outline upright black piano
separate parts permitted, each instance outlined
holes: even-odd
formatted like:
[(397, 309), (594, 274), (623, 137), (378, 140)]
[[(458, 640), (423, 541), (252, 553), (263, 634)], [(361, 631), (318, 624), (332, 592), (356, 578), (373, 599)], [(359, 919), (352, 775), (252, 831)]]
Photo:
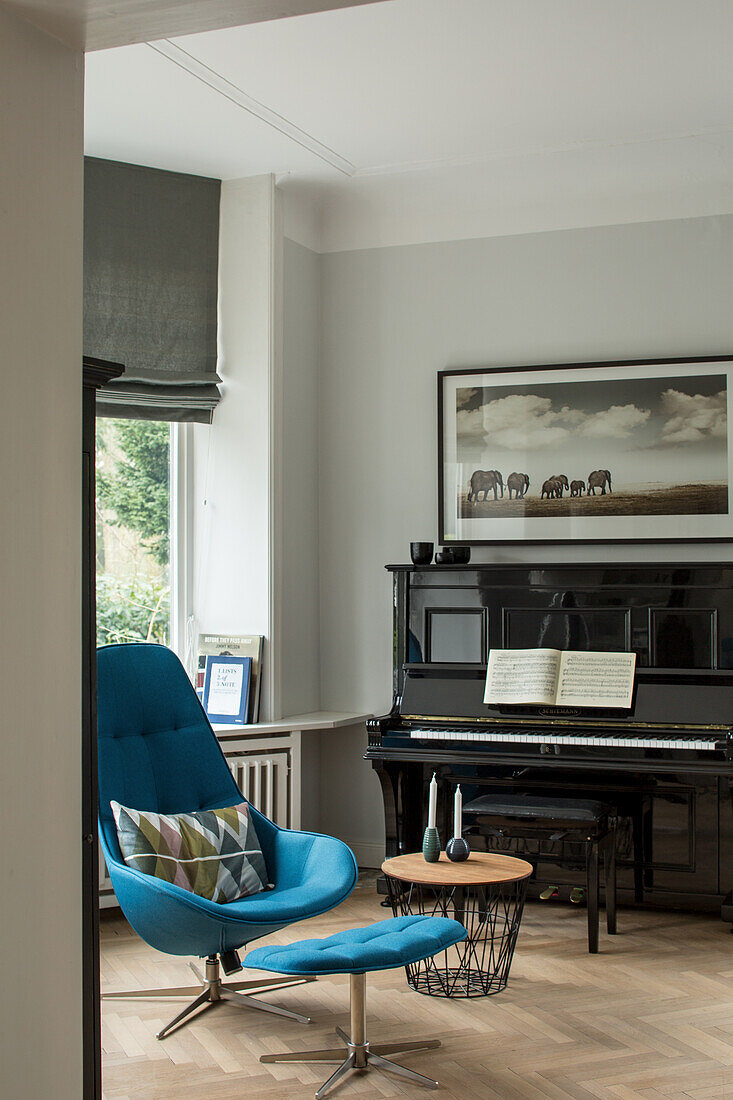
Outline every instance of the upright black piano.
[[(391, 713), (368, 722), (367, 756), (380, 778), (384, 798), (387, 856), (419, 850), (426, 818), (427, 786), (435, 771), (442, 800), (438, 823), (444, 845), (450, 837), (454, 786), (460, 783), (465, 803), (483, 793), (506, 792), (602, 798), (615, 805), (619, 814), (619, 894), (621, 901), (661, 906), (720, 910), (725, 920), (733, 920), (730, 893), (733, 877), (733, 564), (704, 563), (684, 565), (604, 564), (538, 565), (388, 566), (394, 583), (394, 698)], [(546, 707), (496, 707), (482, 703), (489, 648), (539, 648), (636, 652), (637, 668), (632, 709), (620, 712)], [(536, 885), (582, 883), (581, 866), (544, 864), (539, 857)]]

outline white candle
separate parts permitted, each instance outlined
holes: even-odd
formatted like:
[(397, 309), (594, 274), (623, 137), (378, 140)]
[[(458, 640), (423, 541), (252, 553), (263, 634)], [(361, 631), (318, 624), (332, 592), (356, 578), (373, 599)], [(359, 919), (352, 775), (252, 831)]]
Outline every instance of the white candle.
[(429, 788), (428, 828), (432, 829), (436, 829), (437, 795), (437, 784), (434, 772)]
[(461, 837), (462, 833), (462, 795), (460, 785), (458, 785), (455, 792), (454, 805), (454, 837)]

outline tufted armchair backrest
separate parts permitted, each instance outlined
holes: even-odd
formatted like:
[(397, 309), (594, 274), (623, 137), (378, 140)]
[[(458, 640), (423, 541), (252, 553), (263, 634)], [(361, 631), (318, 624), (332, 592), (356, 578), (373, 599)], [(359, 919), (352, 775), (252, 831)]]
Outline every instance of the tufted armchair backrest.
[(109, 852), (119, 861), (120, 855), (110, 803), (111, 799), (136, 809), (168, 813), (180, 813), (236, 804), (242, 798), (194, 689), (176, 654), (162, 645), (142, 643), (105, 646), (97, 650), (99, 811), (100, 823)]

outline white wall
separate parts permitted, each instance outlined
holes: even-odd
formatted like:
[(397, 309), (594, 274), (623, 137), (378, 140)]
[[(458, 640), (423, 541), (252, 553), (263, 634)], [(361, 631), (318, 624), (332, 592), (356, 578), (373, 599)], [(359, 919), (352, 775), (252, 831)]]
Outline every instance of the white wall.
[[(211, 427), (194, 426), (193, 553), (193, 611), (198, 631), (265, 634), (262, 720), (320, 710), (318, 514), (318, 387), (320, 320), (319, 255), (282, 237), (278, 195), (270, 176), (223, 183), (220, 228), (219, 372), (223, 380), (223, 397)], [(320, 737), (307, 733), (303, 745), (303, 823), (317, 829), (320, 819)]]
[[(320, 548), (322, 705), (327, 708), (384, 712), (391, 700), (391, 584), (384, 563), (407, 561), (411, 539), (437, 539), (436, 371), (444, 368), (733, 353), (733, 215), (333, 253), (322, 256), (322, 317), (320, 400)], [(329, 793), (328, 828), (359, 844), (377, 844), (383, 837), (382, 799), (370, 766), (361, 759), (366, 739), (352, 734), (322, 778)], [(622, 560), (730, 558), (728, 546), (593, 546), (474, 548), (474, 560)], [(349, 798), (333, 794), (348, 784)]]
[(281, 561), (282, 610), (281, 615), (281, 699), (283, 716), (320, 710), (318, 515), (318, 440), (319, 424), (318, 379), (320, 348), (320, 279), (319, 255), (287, 238), (284, 244), (283, 294), (283, 361), (281, 463), (282, 524)]
[(0, 907), (0, 969), (5, 993), (0, 1006), (0, 1093), (24, 1100), (77, 1100), (82, 1094), (81, 979), (81, 626), (81, 584), (82, 130), (83, 58), (0, 9), (0, 256), (0, 346), (4, 397), (0, 409), (0, 516), (0, 574), (3, 594), (0, 657), (3, 679), (0, 775), (0, 836), (2, 840)]
[[(320, 267), (318, 254), (286, 238), (282, 255), (282, 317), (283, 335), (281, 412), (282, 420), (280, 455), (275, 459), (280, 463), (281, 540), (278, 549), (279, 564), (281, 644), (278, 648), (282, 714), (286, 716), (320, 710), (318, 511), (318, 440), (319, 424), (318, 375), (320, 363)], [(316, 731), (303, 734), (301, 748), (302, 827), (317, 830), (322, 828), (321, 770), (323, 766), (322, 737)]]
[(319, 255), (282, 237), (278, 193), (270, 176), (222, 183), (220, 245), (219, 372), (223, 380), (223, 397), (211, 427), (194, 426), (194, 552), (193, 609), (199, 631), (265, 634), (263, 718), (319, 710), (318, 387), (320, 320)]
[(271, 562), (274, 488), (272, 459), (275, 350), (274, 322), (275, 302), (274, 244), (277, 231), (273, 179), (267, 176), (222, 183), (220, 226), (219, 372), (223, 380), (223, 400), (215, 412), (213, 427), (194, 426), (194, 532), (193, 612), (200, 632), (264, 634), (266, 641), (261, 717), (280, 716), (271, 647), (273, 630), (272, 577)]

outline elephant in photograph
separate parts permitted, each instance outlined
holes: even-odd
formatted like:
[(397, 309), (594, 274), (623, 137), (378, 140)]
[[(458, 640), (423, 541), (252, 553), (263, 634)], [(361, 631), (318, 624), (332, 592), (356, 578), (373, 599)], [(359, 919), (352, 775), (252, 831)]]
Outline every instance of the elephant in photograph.
[(484, 471), (479, 469), (472, 474), (470, 481), (470, 486), (467, 498), (469, 502), (478, 503), (479, 499), (479, 493), (483, 493), (483, 500), (486, 501), (488, 492), (493, 489), (494, 500), (498, 499), (497, 489), (500, 489), (503, 497), (504, 487), (501, 474), (495, 470)]
[(563, 490), (569, 490), (569, 484), (567, 476), (563, 474), (552, 475), (550, 479), (556, 483), (557, 487), (556, 497), (562, 498)]
[(612, 493), (611, 484), (611, 475), (609, 470), (597, 470), (589, 473), (587, 484), (587, 491), (588, 495), (594, 495), (597, 488), (601, 489), (601, 495), (605, 495), (607, 485), (609, 493)]
[(553, 475), (543, 483), (541, 494), (541, 498), (545, 496), (549, 499), (556, 498), (561, 499), (564, 489), (568, 489), (569, 485), (568, 480), (566, 475), (561, 474), (559, 475)]
[(571, 497), (577, 497), (581, 496), (585, 490), (585, 482), (581, 480), (573, 480), (570, 484), (570, 493)]
[(508, 490), (509, 499), (512, 499), (512, 493), (514, 490), (515, 498), (522, 498), (525, 496), (530, 484), (530, 480), (528, 474), (517, 472), (513, 472), (507, 477), (506, 486)]

